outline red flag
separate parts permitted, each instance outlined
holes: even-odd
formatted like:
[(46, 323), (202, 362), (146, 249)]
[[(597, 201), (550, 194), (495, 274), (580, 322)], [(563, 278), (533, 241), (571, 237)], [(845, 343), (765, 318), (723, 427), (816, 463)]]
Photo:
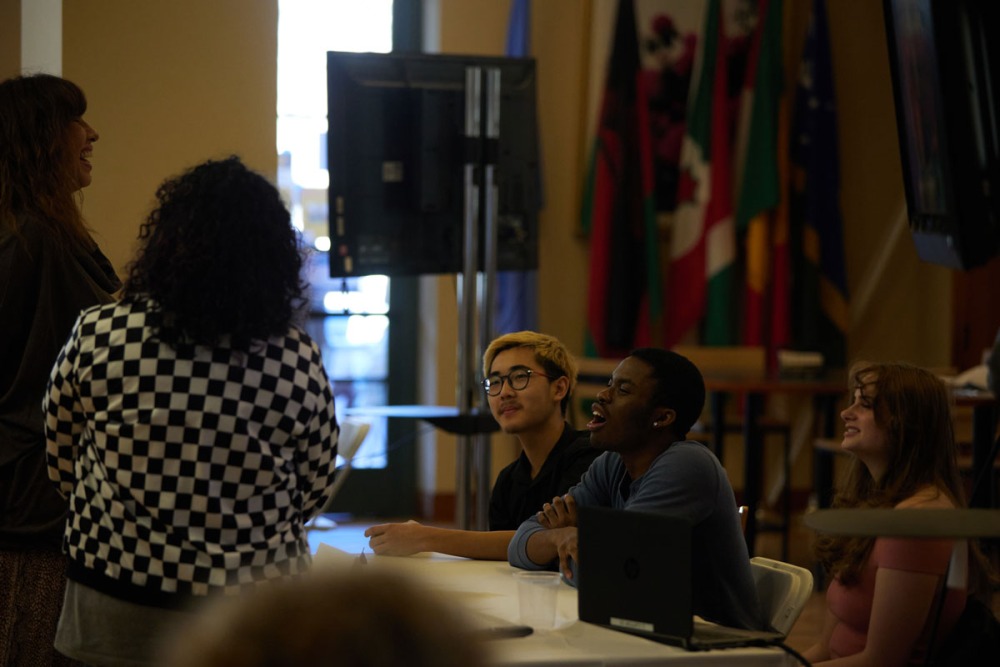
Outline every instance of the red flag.
[[(666, 323), (665, 343), (668, 347), (679, 343), (700, 321), (706, 313), (706, 300), (718, 305), (720, 297), (726, 300), (722, 308), (714, 308), (711, 326), (713, 334), (726, 327), (724, 310), (731, 306), (731, 267), (735, 252), (735, 240), (732, 216), (730, 120), (727, 89), (728, 67), (720, 46), (724, 39), (719, 0), (710, 0), (706, 17), (700, 69), (688, 116), (688, 125), (681, 157), (681, 180), (671, 242), (671, 262), (667, 287), (670, 316)], [(705, 342), (716, 343), (716, 335), (711, 335)]]
[(656, 326), (661, 316), (660, 274), (657, 249), (653, 194), (652, 164), (645, 85), (640, 69), (637, 30), (632, 0), (620, 0), (613, 45), (602, 104), (584, 215), (589, 217), (590, 239), (590, 261), (588, 317), (588, 353), (606, 357), (624, 356), (631, 348), (651, 342), (650, 327)]
[[(773, 220), (771, 254), (771, 278), (768, 302), (769, 306), (768, 338), (767, 343), (769, 369), (777, 370), (777, 351), (790, 346), (792, 342), (791, 308), (792, 300), (792, 261), (790, 241), (791, 207), (791, 90), (784, 86), (779, 100), (778, 111), (778, 129), (776, 144), (780, 196)], [(785, 2), (783, 9), (784, 26), (788, 26), (794, 7), (792, 2)], [(790, 48), (790, 30), (783, 30), (782, 42), (786, 53)]]

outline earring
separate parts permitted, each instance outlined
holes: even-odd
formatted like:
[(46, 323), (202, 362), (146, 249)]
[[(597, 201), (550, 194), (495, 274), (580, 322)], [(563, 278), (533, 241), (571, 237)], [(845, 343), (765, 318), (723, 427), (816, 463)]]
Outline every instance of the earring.
[(652, 425), (655, 428), (659, 426), (659, 422), (658, 421), (654, 421)]

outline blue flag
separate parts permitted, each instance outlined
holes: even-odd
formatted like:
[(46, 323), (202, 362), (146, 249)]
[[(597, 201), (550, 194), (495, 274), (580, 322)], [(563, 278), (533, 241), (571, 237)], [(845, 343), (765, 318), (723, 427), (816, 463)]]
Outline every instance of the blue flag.
[[(495, 335), (524, 330), (537, 330), (538, 324), (537, 289), (537, 270), (529, 271), (501, 271), (497, 272), (496, 295), (496, 307), (494, 321)], [(531, 5), (530, 0), (512, 0), (509, 19), (506, 46), (506, 55), (513, 57), (527, 57), (530, 51), (530, 23)]]
[(793, 295), (794, 343), (798, 348), (823, 352), (827, 366), (840, 367), (846, 363), (846, 339), (849, 323), (844, 241), (840, 205), (839, 161), (833, 76), (825, 0), (815, 0), (796, 94), (792, 133), (793, 141), (791, 159), (793, 172), (791, 242), (797, 251)]

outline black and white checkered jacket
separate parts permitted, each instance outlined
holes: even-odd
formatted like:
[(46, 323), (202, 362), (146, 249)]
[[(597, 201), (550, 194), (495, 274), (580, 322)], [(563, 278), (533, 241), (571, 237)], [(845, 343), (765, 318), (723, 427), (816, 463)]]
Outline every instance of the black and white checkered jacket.
[(122, 599), (157, 606), (176, 606), (212, 593), (233, 594), (263, 581), (301, 573), (311, 562), (303, 523), (322, 510), (329, 497), (336, 459), (337, 425), (331, 388), (317, 346), (304, 332), (294, 327), (283, 337), (268, 340), (247, 353), (189, 345), (170, 346), (153, 340), (146, 322), (147, 302), (109, 304), (83, 310), (53, 369), (44, 403), (49, 475), (71, 504), (63, 545), (70, 559), (69, 578)]

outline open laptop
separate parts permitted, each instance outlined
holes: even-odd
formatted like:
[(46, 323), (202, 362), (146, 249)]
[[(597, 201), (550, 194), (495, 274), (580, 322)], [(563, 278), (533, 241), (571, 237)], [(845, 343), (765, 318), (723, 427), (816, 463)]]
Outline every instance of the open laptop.
[(618, 510), (600, 507), (579, 507), (578, 512), (578, 613), (581, 620), (693, 650), (779, 643), (785, 636), (777, 632), (748, 630), (723, 626), (696, 619), (693, 610), (692, 571), (692, 524), (685, 519), (665, 514)]

